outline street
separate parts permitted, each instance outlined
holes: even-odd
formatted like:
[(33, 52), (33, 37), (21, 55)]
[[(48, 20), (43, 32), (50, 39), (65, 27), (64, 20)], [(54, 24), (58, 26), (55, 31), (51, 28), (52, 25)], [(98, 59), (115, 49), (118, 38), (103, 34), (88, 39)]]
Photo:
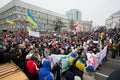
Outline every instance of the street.
[(106, 62), (103, 62), (101, 68), (100, 66), (100, 70), (98, 70), (95, 72), (95, 76), (96, 80), (106, 80), (110, 73), (111, 73), (116, 70), (120, 69), (120, 57), (116, 56), (118, 57), (115, 59), (108, 58), (110, 59)]

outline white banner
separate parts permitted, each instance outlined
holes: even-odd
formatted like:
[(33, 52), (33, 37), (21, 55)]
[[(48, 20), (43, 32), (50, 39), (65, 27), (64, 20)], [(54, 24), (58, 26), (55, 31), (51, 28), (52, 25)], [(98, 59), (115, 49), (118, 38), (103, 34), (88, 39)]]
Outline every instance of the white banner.
[(51, 68), (53, 68), (53, 67), (56, 63), (61, 62), (61, 64), (62, 72), (63, 72), (69, 69), (70, 65), (69, 59), (69, 55), (58, 55), (52, 54), (50, 57), (51, 64)]
[[(63, 72), (69, 69), (70, 65), (70, 56), (68, 55), (58, 55), (52, 54), (50, 57), (51, 64), (51, 68), (53, 68), (53, 67), (56, 63), (61, 62), (62, 66), (61, 64), (62, 72)], [(107, 45), (104, 49), (91, 58), (87, 60), (87, 66), (90, 65), (94, 66), (94, 69), (96, 69), (106, 55), (107, 47)]]
[(91, 58), (87, 60), (87, 66), (90, 65), (94, 66), (94, 70), (95, 69), (99, 66), (99, 63), (100, 65), (102, 61), (106, 55), (107, 49), (107, 45), (104, 49)]
[(29, 29), (29, 36), (40, 37), (40, 36), (39, 32), (31, 31)]

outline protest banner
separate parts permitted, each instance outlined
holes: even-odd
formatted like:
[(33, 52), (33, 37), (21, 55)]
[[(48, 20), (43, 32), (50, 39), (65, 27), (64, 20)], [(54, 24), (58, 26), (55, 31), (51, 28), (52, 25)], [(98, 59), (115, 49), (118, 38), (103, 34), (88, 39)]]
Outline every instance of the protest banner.
[(94, 66), (95, 71), (96, 69), (99, 65), (99, 63), (100, 65), (102, 61), (106, 55), (107, 49), (107, 45), (104, 49), (91, 58), (87, 60), (87, 66), (91, 65)]
[(29, 29), (29, 36), (37, 37), (41, 37), (40, 36), (39, 32), (31, 31)]
[[(61, 64), (62, 72), (63, 72), (69, 69), (70, 65), (70, 56), (68, 55), (58, 55), (52, 54), (50, 57), (51, 64), (51, 68), (53, 68), (53, 67), (56, 63), (61, 62), (62, 66)], [(102, 50), (102, 51), (98, 53), (94, 56), (91, 58), (87, 60), (87, 66), (91, 65), (94, 66), (95, 71), (96, 69), (102, 61), (105, 56), (106, 56), (107, 46)], [(84, 68), (83, 67), (83, 65), (81, 65), (80, 69)], [(80, 64), (79, 63), (79, 65), (80, 65)]]
[(58, 55), (52, 54), (50, 57), (51, 64), (51, 68), (53, 68), (53, 67), (56, 63), (61, 62), (61, 64), (62, 72), (63, 72), (69, 69), (70, 65), (69, 58), (71, 57), (68, 55)]

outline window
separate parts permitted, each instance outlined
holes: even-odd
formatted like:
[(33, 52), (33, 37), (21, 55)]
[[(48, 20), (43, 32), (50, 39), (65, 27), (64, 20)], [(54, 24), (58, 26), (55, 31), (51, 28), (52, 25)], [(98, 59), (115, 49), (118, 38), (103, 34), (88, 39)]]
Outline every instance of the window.
[(20, 11), (21, 9), (21, 7), (19, 6), (17, 6), (17, 10)]

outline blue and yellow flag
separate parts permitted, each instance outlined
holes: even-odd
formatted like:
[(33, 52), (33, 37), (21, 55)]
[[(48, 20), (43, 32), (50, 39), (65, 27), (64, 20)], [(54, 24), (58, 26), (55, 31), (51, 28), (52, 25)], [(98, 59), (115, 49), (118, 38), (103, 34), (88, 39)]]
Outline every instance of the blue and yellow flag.
[(83, 71), (85, 67), (85, 64), (80, 60), (78, 60), (75, 65), (79, 70)]
[(38, 26), (33, 26), (30, 28), (36, 29), (37, 27)]
[(76, 58), (76, 54), (72, 53), (70, 56), (70, 63), (72, 64)]
[(8, 23), (14, 25), (14, 22), (12, 21), (11, 20), (8, 16), (6, 19), (7, 24)]
[(38, 26), (36, 22), (35, 21), (34, 17), (31, 15), (30, 11), (28, 11), (27, 16), (27, 20), (32, 24), (37, 27)]

